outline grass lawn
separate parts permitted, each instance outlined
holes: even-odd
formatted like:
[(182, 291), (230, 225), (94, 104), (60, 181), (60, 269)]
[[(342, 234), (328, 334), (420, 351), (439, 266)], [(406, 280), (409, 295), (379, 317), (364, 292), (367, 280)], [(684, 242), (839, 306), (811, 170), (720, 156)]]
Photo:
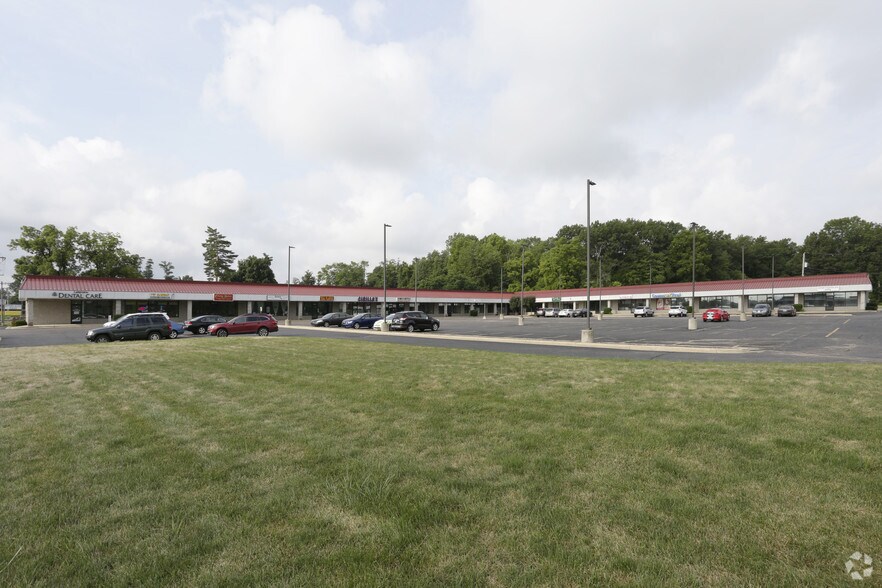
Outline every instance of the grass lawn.
[(420, 585), (506, 586), (617, 585), (674, 586), (823, 586), (851, 584), (843, 564), (855, 550), (882, 558), (882, 365), (728, 365), (586, 360), (271, 336), (0, 350), (0, 585), (127, 585), (234, 586), (254, 584), (385, 586)]

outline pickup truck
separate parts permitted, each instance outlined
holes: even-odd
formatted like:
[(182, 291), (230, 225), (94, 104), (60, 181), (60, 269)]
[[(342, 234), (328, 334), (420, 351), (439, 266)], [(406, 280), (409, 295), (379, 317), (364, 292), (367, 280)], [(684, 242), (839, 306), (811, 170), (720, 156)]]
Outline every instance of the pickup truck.
[(650, 317), (654, 316), (654, 311), (651, 307), (647, 306), (638, 306), (633, 309), (633, 315), (636, 317)]
[(668, 311), (668, 317), (686, 317), (688, 314), (687, 308), (680, 305), (676, 305), (671, 307)]

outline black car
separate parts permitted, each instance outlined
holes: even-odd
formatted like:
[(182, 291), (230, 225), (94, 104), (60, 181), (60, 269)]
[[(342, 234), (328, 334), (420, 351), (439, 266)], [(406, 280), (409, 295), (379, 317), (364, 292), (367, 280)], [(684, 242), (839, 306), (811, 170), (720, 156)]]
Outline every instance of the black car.
[(171, 323), (160, 314), (145, 314), (127, 316), (108, 325), (89, 330), (86, 335), (87, 340), (100, 343), (121, 340), (135, 340), (139, 339), (156, 340), (170, 337), (172, 330)]
[(404, 330), (411, 332), (417, 330), (424, 331), (428, 329), (436, 332), (440, 327), (440, 322), (434, 318), (421, 311), (406, 311), (397, 313), (393, 315), (389, 326), (390, 330)]
[(222, 323), (226, 321), (224, 317), (217, 315), (203, 315), (184, 322), (184, 329), (194, 334), (206, 334), (208, 331), (208, 327), (214, 324)]
[(353, 316), (346, 313), (337, 312), (335, 313), (330, 313), (326, 314), (309, 322), (313, 326), (325, 327), (336, 326), (341, 326), (343, 321), (352, 317)]
[[(571, 316), (576, 318), (581, 317), (587, 318), (588, 314), (588, 313), (587, 309), (583, 308), (577, 308), (572, 311)], [(592, 315), (593, 317), (593, 312)]]

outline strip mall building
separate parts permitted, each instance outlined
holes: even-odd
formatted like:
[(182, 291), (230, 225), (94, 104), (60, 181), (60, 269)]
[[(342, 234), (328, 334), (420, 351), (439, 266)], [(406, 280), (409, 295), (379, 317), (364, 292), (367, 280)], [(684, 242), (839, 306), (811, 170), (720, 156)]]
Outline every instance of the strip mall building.
[[(27, 276), (22, 284), (19, 293), (29, 325), (103, 323), (108, 317), (144, 310), (166, 312), (171, 318), (182, 321), (204, 314), (232, 316), (249, 312), (266, 312), (284, 318), (290, 305), (291, 319), (316, 317), (328, 312), (370, 312), (379, 314), (384, 300), (383, 290), (373, 288), (291, 285), (265, 284), (46, 276)], [(695, 283), (693, 300), (692, 283), (662, 284), (591, 288), (591, 309), (610, 308), (613, 314), (627, 314), (636, 306), (650, 306), (662, 312), (674, 304), (693, 305), (700, 309), (718, 307), (747, 312), (758, 303), (801, 304), (806, 312), (820, 312), (865, 309), (872, 286), (867, 273), (819, 276), (771, 278)], [(417, 309), (440, 316), (468, 315), (473, 310), (481, 314), (507, 313), (510, 298), (520, 293), (387, 289), (386, 298), (389, 312)], [(584, 289), (524, 292), (525, 296), (534, 297), (539, 307), (585, 308), (586, 293)]]

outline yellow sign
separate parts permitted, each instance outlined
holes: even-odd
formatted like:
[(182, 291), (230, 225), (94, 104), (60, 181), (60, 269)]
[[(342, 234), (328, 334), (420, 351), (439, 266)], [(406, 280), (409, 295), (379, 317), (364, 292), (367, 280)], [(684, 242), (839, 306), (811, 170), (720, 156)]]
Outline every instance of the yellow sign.
[(334, 301), (334, 296), (320, 296), (320, 301)]

